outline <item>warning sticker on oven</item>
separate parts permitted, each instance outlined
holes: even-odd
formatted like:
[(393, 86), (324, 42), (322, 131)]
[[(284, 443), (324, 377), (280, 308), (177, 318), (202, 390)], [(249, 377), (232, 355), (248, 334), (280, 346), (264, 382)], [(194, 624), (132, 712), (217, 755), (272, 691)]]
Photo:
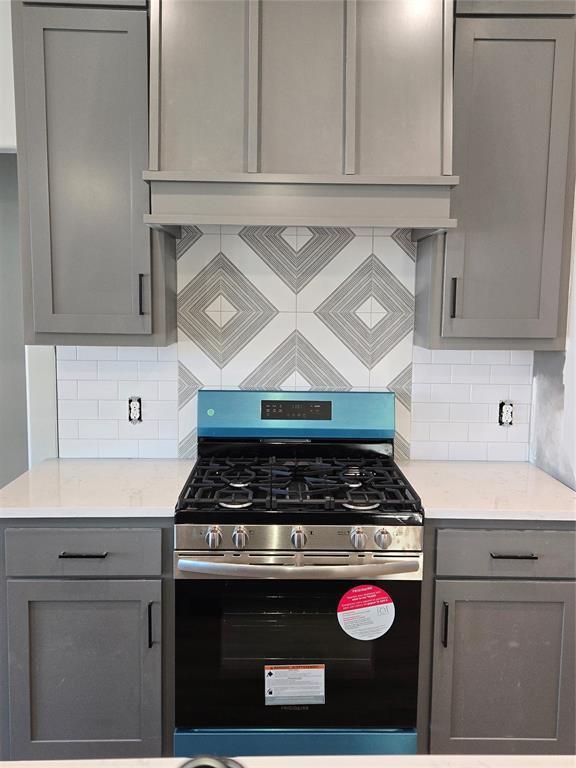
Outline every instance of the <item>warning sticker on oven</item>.
[(264, 666), (265, 688), (265, 705), (290, 705), (325, 704), (325, 664), (318, 665), (268, 665)]
[(338, 622), (343, 630), (350, 636), (359, 640), (373, 640), (385, 634), (393, 624), (395, 616), (395, 608), (391, 597), (385, 590), (373, 585), (359, 585), (347, 591), (340, 600), (337, 609)]

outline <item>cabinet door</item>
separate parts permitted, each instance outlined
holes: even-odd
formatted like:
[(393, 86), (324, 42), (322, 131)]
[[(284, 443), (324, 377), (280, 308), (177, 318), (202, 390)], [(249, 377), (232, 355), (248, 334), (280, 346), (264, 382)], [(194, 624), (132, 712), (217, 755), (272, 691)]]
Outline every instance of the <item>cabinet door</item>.
[(34, 328), (36, 332), (131, 334), (151, 333), (150, 299), (150, 234), (142, 219), (148, 208), (148, 190), (141, 173), (147, 165), (147, 11), (23, 6), (22, 11), (22, 85), (24, 91), (23, 128), (26, 172), (31, 266), (32, 271)]
[(160, 581), (46, 581), (30, 580), (7, 582), (9, 663), (10, 737), (12, 759), (112, 758), (161, 755), (161, 714)]
[(445, 266), (442, 336), (446, 337), (525, 338), (553, 338), (557, 333), (570, 116), (574, 44), (574, 20), (502, 19), (458, 19), (456, 25), (455, 82), (454, 91), (454, 167), (461, 180), (452, 197), (452, 213), (458, 220), (458, 230), (448, 233)]
[(567, 754), (575, 752), (574, 702), (575, 656), (575, 610), (576, 586), (575, 582), (499, 581), (438, 581), (436, 585), (435, 624), (430, 744), (432, 753), (514, 753)]

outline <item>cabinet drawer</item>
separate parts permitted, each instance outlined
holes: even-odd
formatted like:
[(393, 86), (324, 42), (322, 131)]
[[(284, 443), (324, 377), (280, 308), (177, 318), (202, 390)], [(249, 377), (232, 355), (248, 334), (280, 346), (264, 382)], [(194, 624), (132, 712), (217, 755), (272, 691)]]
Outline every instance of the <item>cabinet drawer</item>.
[(544, 578), (576, 578), (576, 533), (569, 531), (541, 531), (461, 530), (439, 530), (437, 541), (437, 576)]
[(6, 546), (6, 574), (13, 577), (44, 576), (48, 577), (109, 576), (152, 576), (161, 575), (161, 529), (89, 529), (51, 528), (47, 529), (7, 529), (5, 534)]

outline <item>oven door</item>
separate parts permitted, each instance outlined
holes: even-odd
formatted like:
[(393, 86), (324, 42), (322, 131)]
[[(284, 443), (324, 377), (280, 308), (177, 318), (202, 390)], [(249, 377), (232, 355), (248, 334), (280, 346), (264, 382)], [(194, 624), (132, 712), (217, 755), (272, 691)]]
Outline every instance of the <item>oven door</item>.
[[(421, 571), (421, 556), (335, 555), (211, 555), (179, 552), (175, 555), (176, 595), (176, 727), (182, 729), (254, 728), (282, 729), (414, 729), (416, 722)], [(386, 604), (364, 610), (365, 603), (353, 601), (385, 595)], [(386, 612), (384, 624), (377, 614)]]

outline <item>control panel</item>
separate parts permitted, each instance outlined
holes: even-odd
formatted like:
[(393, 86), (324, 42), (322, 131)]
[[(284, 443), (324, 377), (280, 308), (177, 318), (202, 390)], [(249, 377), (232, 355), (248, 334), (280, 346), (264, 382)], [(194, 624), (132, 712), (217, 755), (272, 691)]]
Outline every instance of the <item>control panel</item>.
[(266, 420), (332, 420), (332, 402), (329, 400), (322, 401), (300, 400), (261, 400), (261, 419)]

